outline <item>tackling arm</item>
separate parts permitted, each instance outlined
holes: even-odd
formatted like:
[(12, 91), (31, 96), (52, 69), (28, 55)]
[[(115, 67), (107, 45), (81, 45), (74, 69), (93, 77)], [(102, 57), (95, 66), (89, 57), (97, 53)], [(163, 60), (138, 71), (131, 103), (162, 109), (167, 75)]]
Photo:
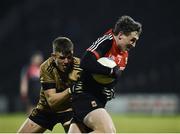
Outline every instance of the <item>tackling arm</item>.
[(70, 98), (70, 91), (69, 93), (70, 89), (68, 88), (65, 90), (61, 92), (57, 93), (56, 94), (56, 89), (54, 88), (51, 89), (45, 90), (44, 93), (48, 102), (48, 103), (52, 109), (56, 110), (57, 108), (58, 110), (59, 105), (60, 107), (62, 103), (66, 101)]

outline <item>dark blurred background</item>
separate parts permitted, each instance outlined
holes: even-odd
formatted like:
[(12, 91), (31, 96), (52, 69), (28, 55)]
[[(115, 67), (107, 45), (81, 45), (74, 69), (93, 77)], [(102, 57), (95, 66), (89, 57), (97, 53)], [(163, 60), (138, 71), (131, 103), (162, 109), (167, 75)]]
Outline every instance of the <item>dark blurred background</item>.
[(15, 104), (19, 97), (19, 87), (20, 73), (21, 69), (29, 60), (30, 55), (35, 51), (38, 50), (42, 51), (46, 59), (51, 54), (52, 50), (51, 42), (58, 36), (66, 36), (72, 39), (75, 45), (75, 56), (80, 57), (85, 49), (100, 36), (110, 28), (112, 28), (118, 17), (125, 15), (129, 15), (143, 24), (143, 32), (137, 44), (137, 47), (130, 52), (129, 60), (121, 82), (117, 85), (117, 90), (120, 94), (139, 93), (167, 93), (180, 94), (180, 58), (179, 54), (180, 50), (180, 7), (179, 9), (180, 2), (177, 0), (147, 0), (127, 0), (123, 1), (119, 0), (92, 0), (88, 1), (84, 0), (74, 0), (70, 1), (54, 0), (3, 0), (0, 5), (0, 53), (1, 57), (0, 74), (1, 74), (0, 95), (4, 97), (8, 98), (8, 112), (16, 111), (19, 108)]

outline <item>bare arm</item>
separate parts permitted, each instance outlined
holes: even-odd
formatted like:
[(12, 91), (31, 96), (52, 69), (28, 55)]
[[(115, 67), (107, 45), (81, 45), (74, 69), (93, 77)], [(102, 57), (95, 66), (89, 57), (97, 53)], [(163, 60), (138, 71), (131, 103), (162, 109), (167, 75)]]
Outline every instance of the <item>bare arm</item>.
[(67, 101), (70, 97), (69, 88), (68, 88), (62, 92), (58, 93), (56, 93), (56, 89), (52, 88), (54, 89), (49, 89), (44, 91), (46, 98), (48, 102), (48, 103), (52, 109), (58, 109), (58, 108), (63, 102)]
[(21, 79), (20, 84), (20, 94), (22, 98), (27, 98), (28, 94), (28, 82), (26, 74), (24, 74)]

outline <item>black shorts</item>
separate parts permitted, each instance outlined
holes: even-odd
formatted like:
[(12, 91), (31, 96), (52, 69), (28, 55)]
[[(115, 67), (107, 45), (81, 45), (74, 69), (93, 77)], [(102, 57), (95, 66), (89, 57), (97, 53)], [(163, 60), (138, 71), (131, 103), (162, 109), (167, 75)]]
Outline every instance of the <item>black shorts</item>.
[(71, 120), (72, 118), (72, 111), (65, 112), (61, 113), (47, 112), (40, 110), (35, 108), (30, 115), (29, 118), (30, 119), (36, 123), (44, 128), (48, 129), (52, 131), (53, 127), (58, 123), (61, 123), (62, 125), (66, 122)]
[(76, 122), (81, 122), (82, 124), (83, 120), (88, 113), (96, 109), (100, 108), (104, 108), (106, 103), (106, 101), (103, 101), (101, 100), (97, 97), (90, 93), (81, 93), (79, 94), (74, 94), (73, 96), (72, 103), (73, 113), (74, 111), (73, 116), (73, 120)]

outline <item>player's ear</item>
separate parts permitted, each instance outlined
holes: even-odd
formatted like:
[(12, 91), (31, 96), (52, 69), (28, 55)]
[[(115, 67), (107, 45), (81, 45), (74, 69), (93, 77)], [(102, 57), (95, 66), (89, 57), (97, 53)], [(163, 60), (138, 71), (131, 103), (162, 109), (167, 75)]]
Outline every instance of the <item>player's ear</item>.
[(118, 38), (121, 39), (121, 36), (124, 34), (120, 31), (118, 34)]

